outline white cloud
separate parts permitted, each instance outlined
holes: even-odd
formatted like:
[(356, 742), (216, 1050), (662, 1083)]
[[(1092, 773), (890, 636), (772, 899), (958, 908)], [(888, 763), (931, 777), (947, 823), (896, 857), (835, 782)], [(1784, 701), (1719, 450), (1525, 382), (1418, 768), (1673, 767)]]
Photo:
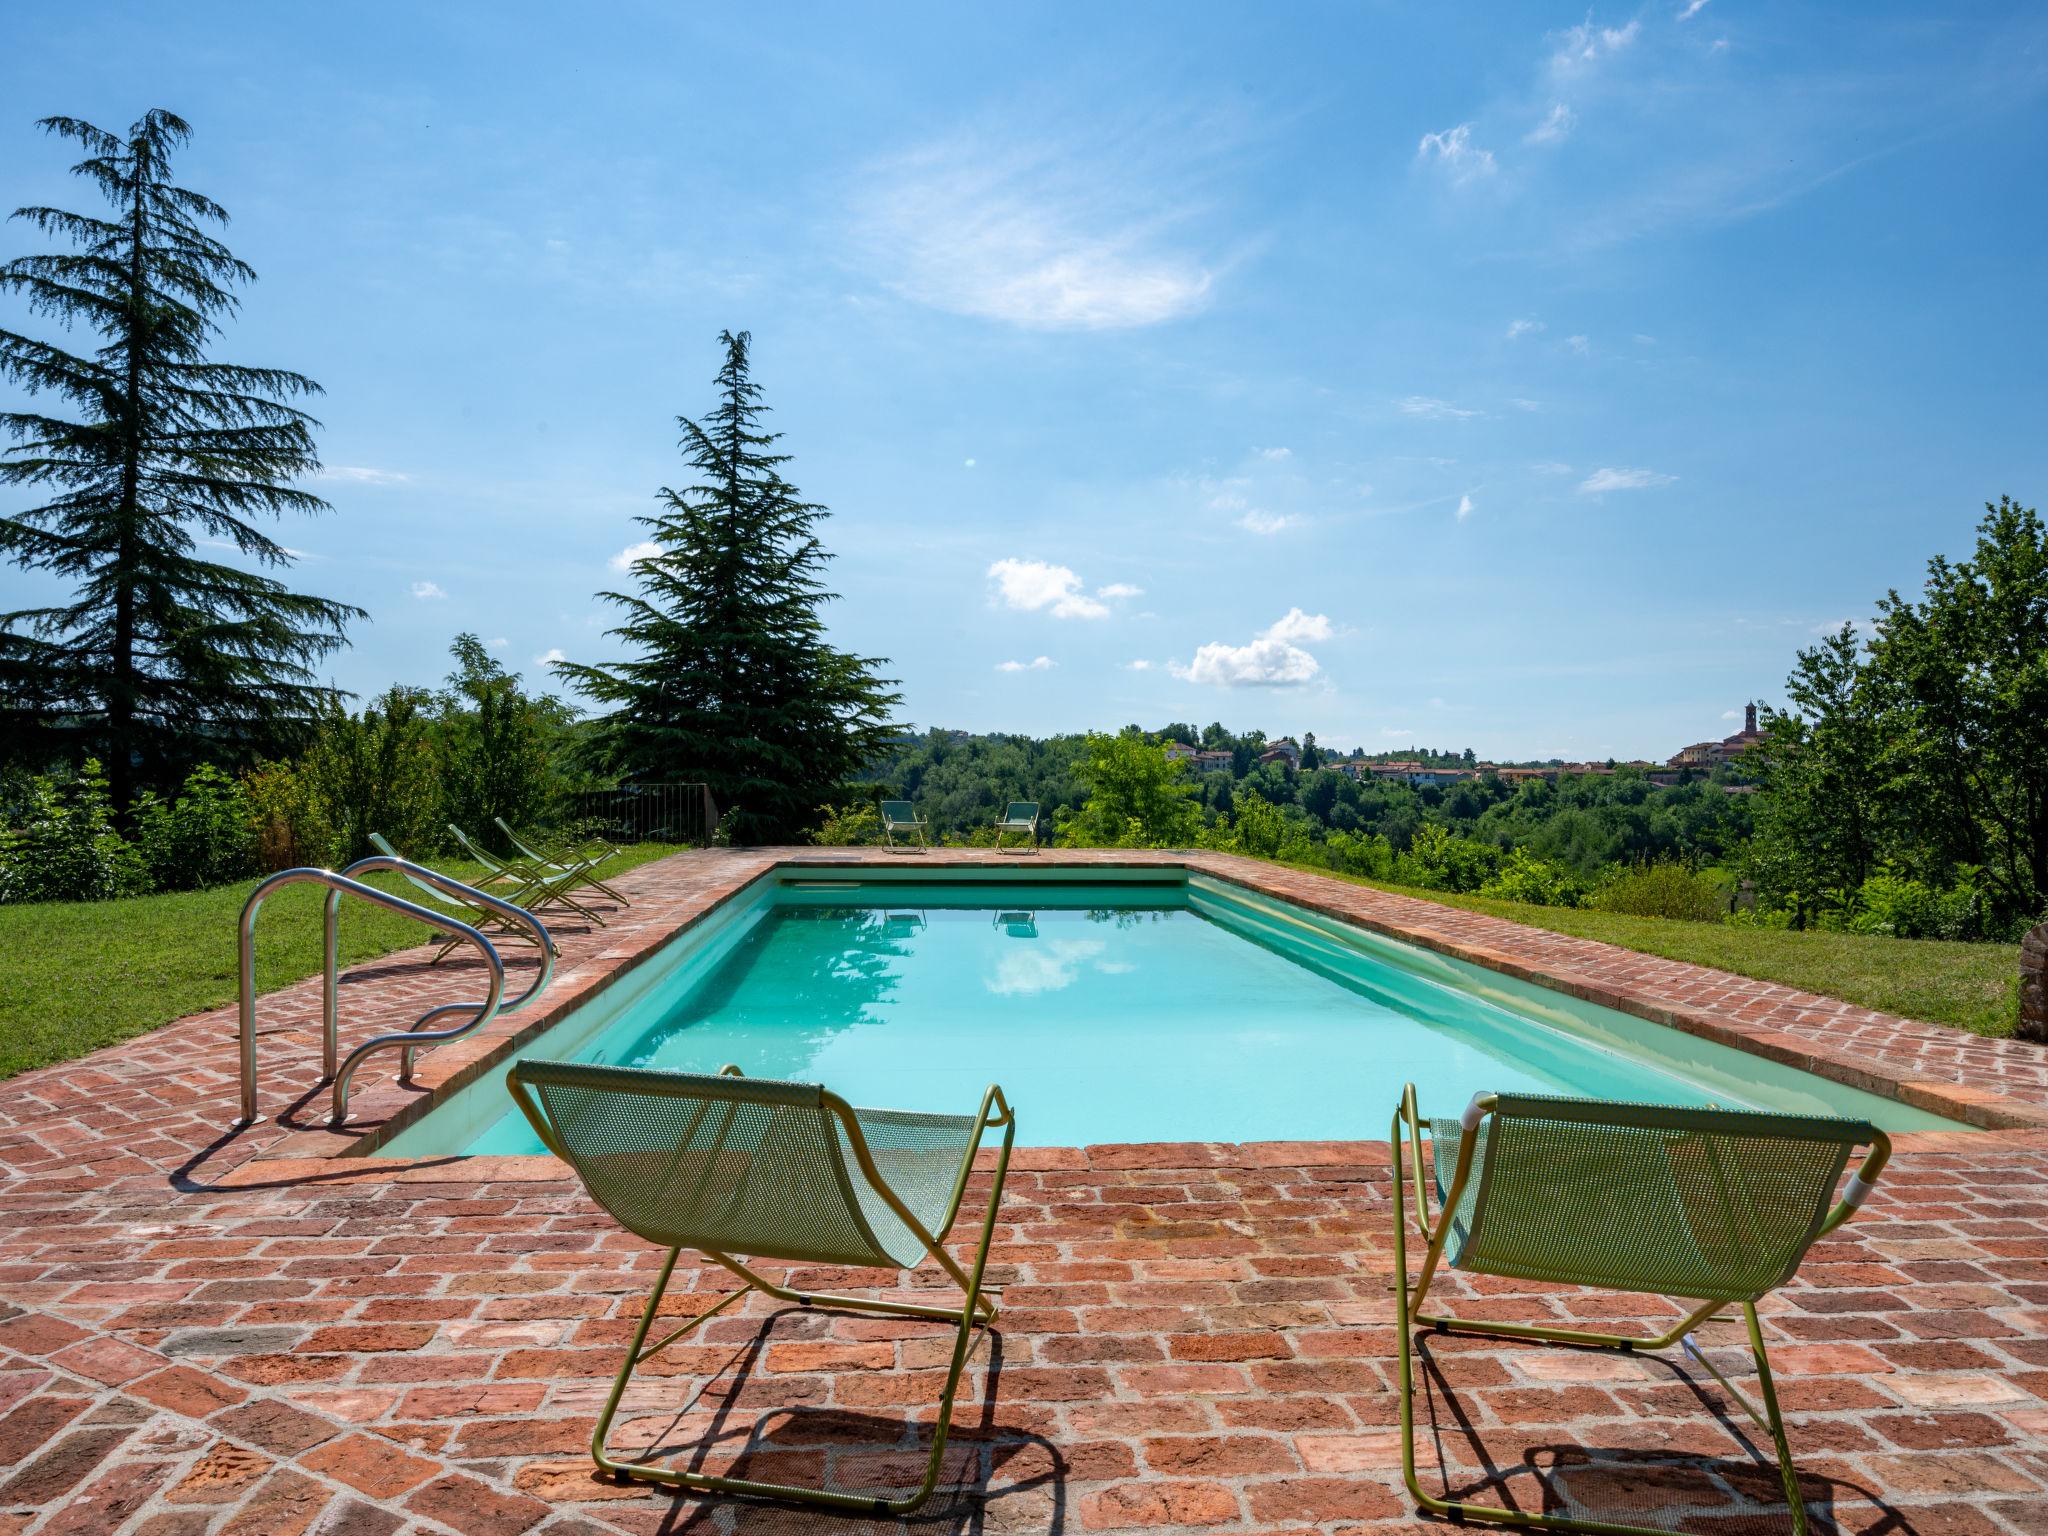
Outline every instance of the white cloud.
[(1419, 160), (1432, 161), (1446, 169), (1454, 181), (1461, 182), (1475, 177), (1493, 174), (1497, 167), (1491, 151), (1471, 144), (1472, 123), (1467, 122), (1441, 132), (1426, 133), (1420, 138), (1417, 154)]
[(509, 647), (510, 642), (508, 637), (495, 637), (487, 643), (490, 648), (496, 650), (503, 650)]
[(1461, 495), (1456, 511), (1456, 518), (1460, 521), (1467, 520), (1476, 508), (1470, 493)]
[(1298, 524), (1300, 520), (1294, 516), (1255, 508), (1247, 511), (1237, 520), (1237, 526), (1249, 532), (1264, 536), (1274, 535)]
[(995, 670), (1008, 673), (1015, 673), (1029, 671), (1044, 671), (1052, 669), (1057, 664), (1046, 655), (1041, 655), (1028, 662), (1008, 660), (997, 664)]
[(411, 585), (411, 593), (414, 598), (424, 600), (432, 600), (445, 599), (448, 594), (433, 581), (418, 581)]
[(1633, 20), (1618, 28), (1596, 26), (1590, 16), (1582, 23), (1555, 35), (1558, 44), (1550, 60), (1553, 69), (1562, 72), (1575, 71), (1624, 50), (1634, 41), (1640, 30), (1640, 20)]
[(1136, 672), (1142, 672), (1154, 670), (1154, 663), (1147, 659), (1136, 659), (1123, 664), (1127, 669)]
[(1256, 448), (1254, 451), (1260, 459), (1278, 461), (1283, 461), (1291, 458), (1291, 450), (1283, 445), (1278, 447)]
[(1687, 6), (1677, 15), (1677, 21), (1682, 23), (1690, 20), (1706, 7), (1710, 0), (1688, 0)]
[(319, 471), (316, 478), (322, 480), (377, 486), (386, 486), (410, 483), (410, 477), (404, 473), (357, 466), (326, 466)]
[(1187, 666), (1169, 665), (1174, 675), (1186, 681), (1225, 687), (1262, 686), (1296, 686), (1307, 683), (1321, 670), (1318, 662), (1301, 644), (1328, 640), (1335, 631), (1326, 615), (1311, 615), (1296, 606), (1243, 647), (1214, 642), (1201, 646)]
[(657, 541), (647, 540), (629, 546), (610, 557), (609, 564), (612, 569), (623, 572), (631, 570), (636, 561), (657, 557), (662, 551), (662, 546)]
[(1565, 102), (1556, 102), (1544, 120), (1524, 136), (1523, 143), (1531, 145), (1550, 145), (1559, 143), (1569, 136), (1576, 123), (1576, 114)]
[(1042, 561), (1005, 558), (993, 562), (986, 573), (995, 586), (997, 596), (1006, 607), (1023, 611), (1050, 609), (1053, 617), (1095, 619), (1108, 616), (1108, 606), (1083, 593), (1081, 579), (1072, 569)]
[(534, 657), (533, 661), (535, 665), (546, 666), (567, 660), (563, 651), (559, 648), (551, 648), (546, 651)]
[(1642, 469), (1603, 467), (1595, 471), (1579, 484), (1578, 491), (1591, 494), (1660, 487), (1675, 482), (1676, 476)]
[(1103, 142), (1026, 144), (1019, 133), (963, 135), (870, 168), (857, 198), (856, 231), (897, 292), (935, 308), (1040, 330), (1116, 329), (1160, 324), (1200, 310), (1211, 298), (1216, 275), (1199, 255), (1168, 242), (1168, 230), (1187, 219), (1200, 197), (1182, 190), (1190, 157), (1182, 135), (1139, 134)]
[(1100, 598), (1113, 600), (1137, 597), (1143, 594), (1143, 588), (1133, 584), (1122, 582), (1116, 582), (1099, 587), (1096, 594)]
[(1575, 334), (1567, 338), (1568, 345), (1575, 354), (1583, 356), (1588, 355), (1590, 351), (1590, 345), (1589, 338), (1582, 334)]
[(1411, 395), (1396, 402), (1397, 409), (1404, 414), (1432, 420), (1461, 420), (1477, 417), (1484, 414), (1476, 409), (1465, 409), (1438, 398)]
[(1507, 339), (1512, 341), (1526, 334), (1539, 333), (1546, 329), (1545, 323), (1540, 320), (1532, 318), (1519, 318), (1510, 322), (1505, 333)]

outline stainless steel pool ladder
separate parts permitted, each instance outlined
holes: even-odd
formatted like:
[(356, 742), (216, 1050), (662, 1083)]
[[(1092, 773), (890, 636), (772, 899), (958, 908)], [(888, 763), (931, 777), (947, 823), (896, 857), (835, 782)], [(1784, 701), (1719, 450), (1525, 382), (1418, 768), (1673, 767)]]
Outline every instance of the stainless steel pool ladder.
[[(242, 910), (238, 932), (241, 1113), (233, 1125), (238, 1129), (259, 1123), (255, 1042), (254, 925), (264, 901), (272, 891), (289, 884), (314, 883), (326, 887), (323, 916), (322, 1083), (333, 1082), (332, 1124), (346, 1121), (349, 1084), (358, 1065), (370, 1052), (395, 1045), (402, 1049), (400, 1081), (410, 1082), (417, 1047), (463, 1038), (502, 1013), (520, 1009), (542, 993), (551, 980), (557, 951), (546, 928), (532, 913), (426, 867), (401, 858), (376, 854), (352, 863), (340, 872), (304, 866), (272, 874), (252, 891)], [(482, 1003), (456, 1002), (432, 1008), (404, 1031), (374, 1037), (356, 1047), (338, 1066), (338, 935), (340, 899), (352, 894), (472, 944), (484, 960), (488, 971), (487, 996)], [(493, 943), (476, 927), (365, 883), (354, 876), (380, 870), (393, 870), (489, 910), (532, 931), (540, 953), (540, 971), (526, 990), (509, 1002), (503, 1001), (504, 964)], [(450, 1013), (473, 1013), (467, 1022), (450, 1029), (429, 1032), (422, 1027)]]

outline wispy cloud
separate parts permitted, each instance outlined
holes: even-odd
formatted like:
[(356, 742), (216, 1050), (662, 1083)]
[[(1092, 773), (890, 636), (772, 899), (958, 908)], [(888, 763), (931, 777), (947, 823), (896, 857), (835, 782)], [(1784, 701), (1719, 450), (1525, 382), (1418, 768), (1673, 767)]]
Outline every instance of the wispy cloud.
[(654, 558), (661, 553), (662, 547), (657, 541), (645, 540), (629, 546), (610, 557), (608, 564), (614, 571), (629, 572), (637, 561)]
[(1110, 125), (1095, 137), (1032, 141), (1008, 124), (1001, 133), (964, 132), (868, 168), (856, 199), (855, 232), (896, 292), (939, 309), (1039, 330), (1095, 330), (1155, 325), (1193, 313), (1210, 302), (1222, 261), (1197, 249), (1188, 229), (1203, 198), (1192, 185), (1202, 135), (1187, 125)]
[(1052, 659), (1044, 655), (1040, 655), (1029, 661), (1007, 660), (997, 664), (995, 670), (1007, 673), (1050, 670), (1057, 665)]
[(1302, 646), (1330, 639), (1335, 631), (1328, 617), (1294, 608), (1242, 647), (1215, 641), (1200, 647), (1187, 665), (1171, 664), (1169, 670), (1178, 678), (1195, 683), (1226, 687), (1297, 686), (1310, 682), (1321, 669), (1318, 660)]
[(1237, 526), (1248, 532), (1263, 536), (1272, 536), (1297, 525), (1301, 519), (1293, 515), (1277, 513), (1253, 507), (1237, 519)]
[(1580, 483), (1577, 489), (1585, 494), (1603, 494), (1608, 492), (1638, 490), (1661, 487), (1674, 482), (1677, 476), (1644, 469), (1603, 467), (1596, 470)]
[(1554, 49), (1550, 61), (1552, 69), (1561, 73), (1575, 72), (1627, 49), (1636, 39), (1640, 30), (1640, 20), (1632, 20), (1620, 27), (1598, 26), (1589, 15), (1585, 21), (1553, 36)]
[(1540, 333), (1546, 329), (1545, 322), (1532, 318), (1518, 318), (1510, 322), (1505, 333), (1506, 339), (1513, 341), (1525, 335)]
[(1082, 580), (1071, 568), (1038, 560), (1003, 558), (991, 564), (987, 572), (996, 600), (1008, 608), (1023, 611), (1049, 610), (1056, 619), (1101, 619), (1110, 613), (1106, 604), (1084, 593)]
[(1555, 102), (1544, 120), (1523, 136), (1523, 142), (1528, 145), (1545, 146), (1560, 143), (1569, 136), (1577, 121), (1576, 114), (1570, 106), (1563, 102)]
[(404, 473), (360, 466), (325, 466), (316, 474), (318, 480), (374, 486), (390, 486), (410, 483), (410, 476)]
[(1432, 420), (1464, 420), (1484, 415), (1480, 410), (1463, 408), (1439, 398), (1411, 395), (1395, 402), (1397, 408), (1402, 414)]
[(415, 599), (428, 600), (446, 599), (447, 594), (439, 585), (431, 581), (417, 581), (410, 586), (411, 594)]
[(1471, 140), (1472, 124), (1468, 122), (1440, 132), (1424, 133), (1418, 143), (1417, 160), (1439, 166), (1456, 182), (1492, 175), (1498, 169), (1492, 151), (1473, 144)]

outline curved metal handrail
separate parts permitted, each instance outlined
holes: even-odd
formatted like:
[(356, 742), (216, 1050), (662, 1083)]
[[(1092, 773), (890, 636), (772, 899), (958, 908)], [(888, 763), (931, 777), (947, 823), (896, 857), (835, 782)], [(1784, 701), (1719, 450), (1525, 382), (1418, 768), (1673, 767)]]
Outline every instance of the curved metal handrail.
[[(472, 926), (328, 869), (301, 867), (279, 872), (258, 883), (245, 902), (238, 925), (239, 1043), (241, 1086), (241, 1116), (233, 1123), (238, 1130), (262, 1121), (257, 1105), (257, 1074), (255, 1044), (254, 924), (264, 901), (276, 889), (294, 883), (316, 883), (328, 887), (333, 901), (343, 890), (471, 942), (478, 948), (491, 972), (490, 993), (476, 1024), (496, 1013), (503, 989), (503, 962), (487, 938)], [(323, 1066), (331, 1068), (335, 1048), (331, 1012), (327, 1013)], [(326, 979), (331, 996), (334, 981), (331, 971)], [(350, 1056), (349, 1067), (362, 1052), (361, 1047)]]
[[(503, 1001), (504, 968), (494, 946), (475, 928), (443, 913), (429, 918), (435, 927), (481, 940), (492, 971), (490, 995), (483, 1004), (459, 1002), (439, 1005), (429, 1010), (404, 1031), (374, 1037), (354, 1048), (336, 1071), (333, 1066), (338, 1030), (338, 910), (344, 887), (331, 888), (324, 907), (323, 1069), (333, 1081), (331, 1124), (345, 1123), (352, 1075), (362, 1059), (375, 1050), (397, 1044), (402, 1048), (399, 1081), (410, 1083), (417, 1046), (462, 1039), (499, 1014), (518, 1010), (539, 995), (551, 981), (557, 950), (550, 934), (534, 914), (432, 869), (397, 856), (376, 854), (352, 862), (338, 876), (356, 886), (354, 875), (389, 869), (450, 893), (530, 929), (540, 952), (540, 968), (532, 984), (512, 1001)], [(438, 1017), (473, 1010), (475, 1017), (455, 1028), (435, 1031), (422, 1028)], [(405, 902), (415, 914), (429, 910)]]

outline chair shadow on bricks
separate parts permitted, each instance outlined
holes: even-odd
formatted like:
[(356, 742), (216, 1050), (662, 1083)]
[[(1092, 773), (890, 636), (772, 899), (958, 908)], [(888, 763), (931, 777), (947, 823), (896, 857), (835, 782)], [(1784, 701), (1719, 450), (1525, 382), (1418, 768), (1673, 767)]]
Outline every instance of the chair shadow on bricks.
[[(790, 1306), (766, 1315), (733, 1357), (675, 1401), (657, 1377), (634, 1385), (611, 1435), (611, 1450), (621, 1461), (835, 1489), (884, 1500), (909, 1495), (920, 1486), (930, 1456), (937, 1403), (914, 1389), (935, 1372), (917, 1371), (901, 1413), (877, 1414), (821, 1401), (838, 1393), (841, 1375), (773, 1375), (761, 1371), (764, 1355), (793, 1331), (809, 1340), (821, 1314)], [(943, 1536), (992, 1529), (1055, 1536), (1065, 1530), (1067, 1465), (1056, 1443), (1029, 1427), (1001, 1422), (997, 1407), (1003, 1363), (1001, 1332), (977, 1330), (935, 1488), (928, 1502), (909, 1516), (866, 1515), (707, 1492), (648, 1487), (644, 1491), (671, 1504), (659, 1532), (720, 1533), (910, 1533)], [(862, 1379), (885, 1380), (897, 1371), (849, 1372)]]
[[(1789, 1518), (1773, 1448), (1727, 1400), (1670, 1360), (1640, 1353), (1630, 1360), (1668, 1375), (1667, 1385), (1688, 1399), (1676, 1411), (1608, 1408), (1609, 1420), (1582, 1423), (1578, 1438), (1555, 1438), (1556, 1421), (1537, 1416), (1482, 1424), (1471, 1415), (1466, 1402), (1487, 1392), (1447, 1382), (1444, 1362), (1462, 1352), (1433, 1350), (1431, 1336), (1418, 1337), (1417, 1471), (1425, 1490), (1448, 1500), (1492, 1504), (1545, 1516), (1616, 1522), (1725, 1536), (1785, 1536)], [(1831, 1473), (1825, 1461), (1810, 1455), (1799, 1463), (1801, 1487), (1814, 1536), (1853, 1531), (1858, 1536), (1916, 1536), (1910, 1513), (1890, 1507), (1875, 1491)], [(1571, 1419), (1572, 1409), (1563, 1405), (1556, 1418)]]

